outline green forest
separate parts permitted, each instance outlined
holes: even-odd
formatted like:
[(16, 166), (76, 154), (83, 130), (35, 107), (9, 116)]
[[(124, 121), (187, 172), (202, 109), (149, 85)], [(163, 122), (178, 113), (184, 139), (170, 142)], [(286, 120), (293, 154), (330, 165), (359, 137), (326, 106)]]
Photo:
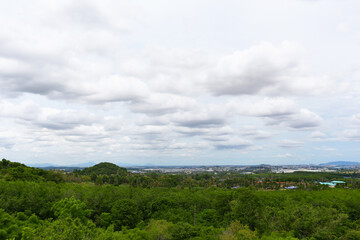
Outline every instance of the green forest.
[[(51, 170), (45, 170), (29, 167), (22, 164), (3, 159), (0, 163), (0, 239), (94, 239), (109, 240), (114, 239), (146, 240), (187, 239), (198, 240), (205, 239), (223, 240), (242, 239), (261, 240), (284, 239), (290, 240), (301, 239), (360, 239), (360, 187), (359, 174), (355, 172), (312, 173), (300, 172), (289, 174), (275, 174), (264, 172), (248, 175), (233, 172), (177, 174), (168, 174), (156, 172), (135, 173), (111, 163), (101, 163), (91, 167), (69, 173)], [(334, 188), (318, 184), (319, 181), (345, 181)], [(295, 186), (295, 189), (287, 189), (287, 186)]]

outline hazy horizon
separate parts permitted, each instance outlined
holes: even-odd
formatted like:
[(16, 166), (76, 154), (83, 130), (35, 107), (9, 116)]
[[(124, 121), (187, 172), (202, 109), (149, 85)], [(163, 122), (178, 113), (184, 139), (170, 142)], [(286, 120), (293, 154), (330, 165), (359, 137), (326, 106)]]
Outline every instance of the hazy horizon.
[(15, 2), (2, 2), (0, 10), (0, 20), (3, 26), (0, 30), (0, 157), (27, 164), (50, 163), (60, 165), (74, 165), (86, 162), (108, 162), (140, 165), (150, 163), (157, 165), (201, 165), (316, 164), (337, 161), (359, 161), (360, 121), (360, 29), (359, 2), (354, 0), (345, 1), (329, 0), (285, 0), (225, 1), (129, 1), (67, 1), (24, 0)]
[[(219, 167), (257, 167), (261, 166), (282, 167), (295, 167), (299, 166), (304, 167), (320, 167), (327, 168), (331, 166), (341, 167), (348, 166), (356, 167), (360, 165), (360, 162), (340, 161), (334, 162), (324, 162), (316, 164), (304, 164), (300, 163), (296, 164), (267, 164), (263, 163), (255, 164), (215, 164), (211, 165), (207, 164), (190, 164), (186, 165), (176, 164), (156, 164), (150, 163), (136, 164), (117, 162), (111, 162), (114, 164), (121, 167), (128, 168), (139, 168), (137, 167), (144, 168), (173, 168), (171, 167), (177, 168), (181, 167), (188, 168), (202, 167), (206, 168)], [(70, 168), (86, 168), (94, 166), (101, 163), (109, 163), (107, 162), (83, 162), (75, 164), (62, 165), (47, 163), (41, 163), (39, 164), (35, 163), (31, 163), (27, 166), (38, 168), (45, 168), (52, 167), (59, 168), (63, 167)]]

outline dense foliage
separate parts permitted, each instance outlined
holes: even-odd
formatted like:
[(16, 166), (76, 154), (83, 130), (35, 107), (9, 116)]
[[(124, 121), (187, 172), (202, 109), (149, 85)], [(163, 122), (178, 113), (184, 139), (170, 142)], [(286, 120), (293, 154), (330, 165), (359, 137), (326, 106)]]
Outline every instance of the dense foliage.
[[(314, 176), (325, 179), (324, 174), (313, 175), (302, 173), (285, 175), (285, 179), (294, 184), (298, 178), (305, 177), (298, 183), (305, 187), (294, 190), (282, 190), (269, 189), (273, 183), (281, 179), (269, 175), (253, 176), (240, 176), (234, 173), (217, 176), (210, 174), (179, 175), (155, 174), (134, 174), (122, 171), (114, 173), (97, 175), (96, 179), (86, 178), (86, 173), (91, 175), (95, 172), (83, 173), (85, 177), (77, 177), (70, 174), (63, 174), (63, 181), (53, 181), (42, 178), (8, 178), (9, 173), (3, 169), (20, 168), (28, 169), (24, 165), (3, 161), (7, 167), (1, 167), (0, 192), (0, 239), (179, 239), (218, 239), (222, 240), (241, 239), (360, 239), (360, 190), (348, 188), (356, 185), (357, 179), (350, 179), (345, 189), (344, 186), (332, 189), (312, 185)], [(233, 188), (226, 185), (222, 187), (215, 183), (222, 183), (228, 180), (241, 187)], [(106, 177), (110, 181), (101, 183), (97, 180)], [(329, 181), (335, 176), (329, 173)], [(115, 184), (109, 184), (112, 177)], [(117, 175), (122, 183), (117, 182)]]

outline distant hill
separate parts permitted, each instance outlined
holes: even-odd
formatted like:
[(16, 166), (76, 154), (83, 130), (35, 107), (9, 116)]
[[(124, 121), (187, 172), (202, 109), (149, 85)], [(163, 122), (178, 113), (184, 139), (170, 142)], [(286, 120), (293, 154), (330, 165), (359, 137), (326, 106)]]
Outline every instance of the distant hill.
[(57, 167), (58, 165), (53, 164), (49, 163), (29, 163), (28, 165), (29, 167), (40, 168), (53, 167)]
[(94, 162), (87, 162), (78, 164), (67, 165), (67, 167), (81, 167), (79, 168), (91, 167), (97, 164)]
[(80, 167), (75, 167), (59, 166), (49, 166), (45, 167), (36, 167), (44, 170), (64, 171), (67, 172), (71, 172), (75, 170), (80, 170), (84, 168)]
[(126, 168), (124, 168), (120, 167), (115, 164), (107, 162), (103, 162), (90, 167), (86, 168), (81, 171), (81, 174), (88, 175), (94, 174), (98, 175), (102, 175), (121, 174), (126, 174), (127, 172)]
[(27, 164), (32, 167), (47, 169), (60, 168), (82, 168), (94, 166), (97, 163), (91, 162), (87, 162), (85, 163), (76, 164), (68, 165), (61, 165), (49, 163), (39, 163)]
[(360, 165), (360, 162), (356, 162), (344, 161), (338, 161), (334, 162), (331, 162), (319, 164), (325, 166), (329, 165), (336, 166), (345, 166)]

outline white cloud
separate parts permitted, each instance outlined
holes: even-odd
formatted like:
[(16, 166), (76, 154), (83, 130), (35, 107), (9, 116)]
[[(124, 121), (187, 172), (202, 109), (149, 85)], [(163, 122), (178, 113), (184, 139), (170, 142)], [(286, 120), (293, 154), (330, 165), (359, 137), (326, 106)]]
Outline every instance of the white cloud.
[(256, 99), (251, 99), (251, 98), (243, 100), (235, 101), (229, 103), (229, 105), (237, 110), (240, 114), (245, 115), (264, 117), (274, 117), (279, 116), (290, 115), (296, 113), (298, 107), (294, 101), (290, 99), (286, 98), (270, 98), (266, 97), (266, 98), (260, 100)]
[(323, 146), (315, 148), (316, 150), (328, 152), (332, 152), (338, 150), (335, 148), (333, 148), (325, 146)]
[(286, 139), (284, 140), (283, 140), (279, 142), (279, 146), (283, 148), (299, 148), (303, 146), (303, 142), (292, 140)]
[(48, 109), (44, 108), (42, 112), (38, 119), (31, 120), (32, 122), (41, 127), (55, 130), (64, 129), (71, 129), (77, 126), (82, 125), (90, 125), (101, 122), (102, 120), (100, 117), (95, 115), (95, 114), (84, 111), (64, 110), (61, 111), (52, 109)]
[(0, 129), (0, 150), (1, 148), (6, 149), (12, 149), (15, 144), (16, 144), (18, 136), (17, 135), (19, 134), (16, 134), (8, 130), (2, 129)]
[(261, 100), (251, 98), (244, 101), (231, 101), (228, 105), (229, 108), (234, 109), (241, 115), (259, 117), (263, 118), (268, 125), (274, 125), (287, 127), (292, 129), (305, 130), (311, 129), (317, 127), (322, 123), (323, 119), (317, 114), (307, 109), (303, 108), (299, 108), (296, 103), (292, 100), (287, 98), (265, 98)]
[(214, 145), (216, 149), (221, 150), (242, 150), (246, 148), (250, 148), (252, 145), (251, 141), (239, 138), (233, 138), (223, 142), (215, 142)]
[(268, 139), (275, 135), (270, 132), (265, 131), (261, 130), (254, 126), (246, 126), (242, 131), (241, 129), (241, 134), (244, 136), (249, 137), (253, 139), (259, 140)]
[(186, 112), (176, 113), (172, 115), (171, 119), (176, 125), (181, 126), (192, 128), (218, 128), (223, 126), (227, 123), (228, 119), (228, 113), (227, 109), (221, 108), (218, 106), (213, 107), (209, 106), (211, 107), (200, 109), (196, 109), (191, 112)]
[(23, 101), (19, 103), (16, 104), (11, 102), (7, 100), (2, 100), (0, 103), (0, 116), (4, 117), (8, 117), (17, 119), (26, 120), (31, 120), (35, 118), (39, 115), (41, 111), (39, 108), (40, 106), (32, 101), (31, 100), (27, 101)]
[(143, 113), (151, 115), (160, 115), (178, 112), (179, 111), (188, 111), (198, 107), (198, 104), (195, 99), (188, 97), (171, 94), (161, 93), (152, 93), (149, 97), (144, 99), (141, 101), (134, 102), (129, 105), (129, 108), (134, 112)]
[(24, 101), (18, 104), (13, 103), (8, 101), (2, 101), (0, 104), (0, 116), (12, 118), (16, 121), (20, 121), (24, 124), (35, 125), (41, 128), (45, 128), (54, 130), (71, 129), (77, 126), (82, 125), (91, 125), (94, 123), (98, 123), (102, 122), (102, 118), (92, 113), (85, 111), (77, 111), (70, 109), (58, 110), (60, 109), (46, 107), (42, 107), (35, 103), (31, 101)]
[(209, 89), (216, 95), (258, 95), (256, 94), (281, 96), (294, 95), (311, 95), (329, 91), (332, 83), (327, 77), (311, 75), (302, 62), (302, 48), (295, 44), (290, 42), (283, 42), (281, 45), (277, 46), (267, 42), (263, 43), (245, 50), (235, 52), (220, 59), (214, 71), (209, 77)]
[(354, 114), (351, 118), (351, 121), (353, 124), (360, 125), (360, 113), (356, 113), (358, 114)]
[(344, 130), (341, 134), (342, 138), (346, 139), (344, 140), (355, 141), (359, 141), (360, 139), (360, 130), (358, 129), (348, 129)]
[(195, 50), (187, 50), (175, 48), (164, 48), (154, 47), (156, 48), (145, 49), (139, 59), (126, 62), (123, 68), (128, 75), (129, 71), (133, 75), (138, 76), (139, 72), (142, 73), (141, 77), (148, 79), (149, 88), (156, 92), (195, 96), (199, 94), (201, 95), (207, 92), (205, 84), (208, 73), (214, 66), (216, 59), (216, 57), (206, 52)]
[(275, 156), (275, 157), (280, 158), (293, 158), (294, 156), (293, 155), (289, 153), (284, 153), (286, 154), (280, 154)]
[(85, 102), (96, 103), (112, 102), (123, 101), (140, 101), (149, 96), (149, 92), (147, 86), (141, 81), (135, 78), (125, 78), (115, 75), (101, 79), (92, 81), (83, 82), (72, 86), (74, 94), (81, 95), (85, 95), (79, 99), (87, 101)]
[(28, 65), (23, 62), (22, 62), (17, 59), (2, 57), (0, 57), (0, 66), (2, 77), (15, 75), (22, 74), (20, 73), (25, 74), (30, 71), (30, 69)]
[(313, 112), (307, 109), (300, 109), (298, 112), (290, 116), (282, 116), (278, 118), (271, 118), (268, 123), (268, 124), (273, 125), (283, 124), (284, 125), (294, 129), (310, 129), (316, 127), (317, 127), (321, 124), (323, 120), (320, 116)]
[(326, 137), (328, 136), (324, 133), (320, 131), (315, 131), (310, 134), (310, 138), (317, 139), (321, 139)]

